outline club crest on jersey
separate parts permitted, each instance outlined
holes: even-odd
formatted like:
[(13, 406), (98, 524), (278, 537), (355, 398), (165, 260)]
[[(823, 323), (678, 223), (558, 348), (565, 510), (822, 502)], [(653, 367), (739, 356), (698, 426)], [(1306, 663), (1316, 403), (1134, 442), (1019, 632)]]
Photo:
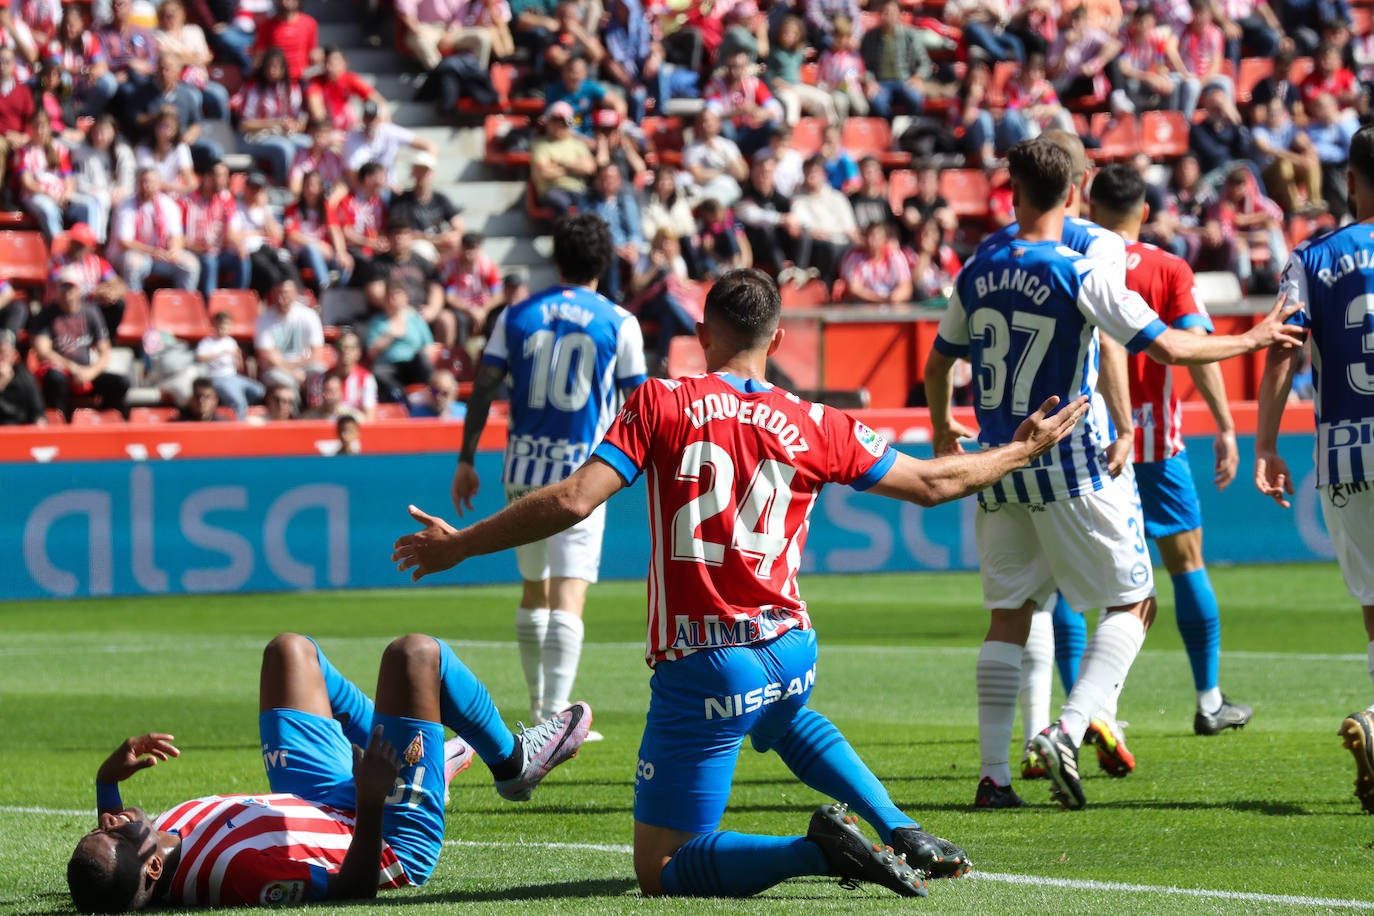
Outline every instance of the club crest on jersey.
[(887, 449), (887, 443), (883, 436), (860, 421), (855, 421), (854, 431), (856, 439), (865, 450), (875, 457), (881, 457)]
[(422, 734), (417, 732), (404, 753), (403, 758), (408, 766), (415, 766), (417, 762), (423, 758), (424, 754), (424, 744)]
[(259, 901), (260, 905), (277, 906), (299, 904), (305, 902), (305, 881), (279, 881), (265, 885), (260, 892)]

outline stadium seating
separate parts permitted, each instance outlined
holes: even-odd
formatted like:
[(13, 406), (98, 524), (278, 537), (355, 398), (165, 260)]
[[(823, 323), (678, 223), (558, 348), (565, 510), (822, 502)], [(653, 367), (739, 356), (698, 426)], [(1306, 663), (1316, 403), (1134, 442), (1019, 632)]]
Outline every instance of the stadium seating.
[(232, 316), (231, 335), (240, 342), (251, 341), (254, 335), (254, 331), (260, 310), (260, 301), (256, 292), (252, 290), (226, 289), (219, 289), (211, 294), (208, 306), (208, 315), (212, 316), (224, 310)]
[(946, 200), (954, 214), (961, 219), (968, 218), (985, 218), (989, 213), (990, 184), (986, 173), (977, 169), (945, 169), (940, 176), (940, 193)]
[(35, 231), (8, 230), (0, 232), (0, 276), (16, 286), (32, 290), (40, 290), (46, 287), (49, 277), (48, 265), (49, 259), (48, 247), (41, 233)]
[[(129, 413), (129, 423), (162, 423), (175, 421), (180, 413), (175, 407), (137, 407), (131, 409)], [(230, 410), (229, 419), (235, 418), (231, 409)]]
[(813, 279), (803, 286), (799, 288), (789, 282), (780, 286), (781, 304), (783, 310), (813, 309), (823, 307), (829, 303), (828, 291), (824, 282), (818, 279)]
[(680, 118), (672, 117), (660, 117), (654, 116), (644, 118), (641, 124), (648, 150), (654, 160), (653, 164), (661, 163), (674, 166), (680, 166), (682, 161), (682, 153), (685, 143), (684, 126)]
[(1102, 112), (1093, 115), (1090, 123), (1091, 134), (1099, 139), (1101, 146), (1096, 149), (1087, 150), (1089, 158), (1096, 162), (1124, 161), (1140, 150), (1140, 127), (1134, 115), (1119, 115)]
[(904, 201), (916, 192), (917, 179), (915, 171), (907, 169), (900, 169), (892, 171), (888, 176), (888, 199), (894, 215), (901, 217)]
[(820, 119), (811, 117), (802, 117), (793, 128), (792, 146), (806, 158), (820, 151), (822, 145), (825, 125)]
[(1274, 70), (1274, 61), (1269, 58), (1242, 58), (1235, 80), (1235, 94), (1237, 103), (1244, 105), (1251, 102), (1253, 89), (1263, 80), (1272, 75)]
[(153, 295), (151, 305), (151, 326), (184, 340), (197, 341), (213, 333), (200, 292), (175, 289), (159, 289)]
[(870, 117), (851, 117), (845, 121), (842, 131), (842, 145), (856, 159), (871, 155), (888, 168), (899, 168), (909, 166), (913, 157), (907, 152), (894, 150), (891, 124), (882, 118)]
[(1188, 151), (1189, 125), (1182, 113), (1177, 111), (1149, 111), (1142, 114), (1140, 120), (1139, 150), (1154, 159), (1175, 159), (1182, 156)]
[(409, 416), (408, 408), (404, 404), (396, 403), (382, 403), (377, 405), (376, 416), (377, 420), (388, 420), (407, 419)]
[(527, 129), (530, 125), (530, 118), (522, 115), (490, 114), (486, 117), (484, 122), (485, 140), (485, 162), (490, 165), (509, 168), (528, 167), (530, 160), (530, 153), (528, 148), (518, 151), (507, 151), (504, 144), (504, 139), (510, 132)]
[(146, 296), (143, 292), (129, 291), (124, 298), (125, 309), (115, 335), (115, 342), (121, 346), (139, 346), (149, 326), (149, 304)]

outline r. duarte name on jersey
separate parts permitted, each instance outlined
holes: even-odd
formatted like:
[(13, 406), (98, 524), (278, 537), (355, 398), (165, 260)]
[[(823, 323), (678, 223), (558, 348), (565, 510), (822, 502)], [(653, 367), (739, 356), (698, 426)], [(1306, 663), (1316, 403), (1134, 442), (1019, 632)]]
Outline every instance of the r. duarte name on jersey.
[(993, 292), (1007, 290), (1018, 292), (1029, 298), (1036, 306), (1043, 305), (1051, 293), (1051, 288), (1041, 283), (1040, 279), (1030, 272), (1020, 269), (1007, 268), (1000, 271), (993, 271), (976, 276), (974, 280), (975, 291), (980, 298)]
[(768, 683), (745, 692), (718, 697), (709, 697), (704, 700), (705, 719), (726, 719), (755, 712), (782, 699), (802, 694), (816, 683), (816, 669), (814, 665), (804, 675), (793, 678), (785, 684), (781, 681)]
[(1374, 267), (1374, 249), (1361, 247), (1351, 252), (1343, 253), (1338, 257), (1335, 269), (1321, 268), (1316, 273), (1317, 279), (1329, 288), (1334, 286), (1343, 277), (1358, 270), (1365, 270)]
[(741, 424), (754, 426), (773, 434), (786, 451), (790, 459), (798, 454), (809, 450), (809, 445), (795, 424), (791, 423), (787, 415), (762, 403), (742, 400), (732, 393), (716, 393), (712, 392), (691, 402), (683, 411), (695, 429), (699, 429), (707, 422), (724, 419), (733, 419)]

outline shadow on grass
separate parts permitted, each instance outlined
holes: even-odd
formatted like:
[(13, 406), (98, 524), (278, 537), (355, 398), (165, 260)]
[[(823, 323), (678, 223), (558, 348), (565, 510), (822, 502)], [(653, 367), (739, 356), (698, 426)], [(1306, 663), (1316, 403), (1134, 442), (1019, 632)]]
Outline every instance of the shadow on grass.
[(550, 899), (555, 898), (619, 898), (638, 890), (638, 881), (628, 878), (604, 878), (520, 886), (482, 891), (455, 891), (440, 893), (400, 894), (385, 899), (386, 904), (447, 904)]
[[(1295, 803), (1278, 801), (1242, 800), (1207, 802), (1191, 800), (1173, 802), (1136, 800), (1119, 800), (1094, 803), (1090, 797), (1086, 811), (1107, 811), (1124, 809), (1172, 811), (1227, 811), (1276, 817), (1315, 816), (1328, 816), (1334, 812), (1311, 810)], [(914, 803), (904, 804), (904, 809), (921, 814), (934, 811), (956, 813), (971, 813), (979, 810), (971, 803), (946, 803), (922, 804)], [(1014, 811), (987, 812), (988, 817), (1014, 815), (1021, 812), (1035, 814), (1059, 810), (1057, 804), (1040, 804), (1027, 797), (1030, 806)]]

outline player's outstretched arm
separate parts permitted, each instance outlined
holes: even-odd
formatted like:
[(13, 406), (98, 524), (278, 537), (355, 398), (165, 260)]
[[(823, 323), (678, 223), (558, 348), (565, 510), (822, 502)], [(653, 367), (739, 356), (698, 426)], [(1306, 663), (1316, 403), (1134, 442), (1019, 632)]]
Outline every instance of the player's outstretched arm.
[(455, 510), (459, 516), (472, 509), (472, 497), (476, 495), (480, 486), (474, 463), (480, 439), (488, 418), (491, 405), (505, 377), (505, 371), (492, 366), (484, 365), (480, 369), (467, 405), (467, 411), (464, 419), (463, 442), (452, 485), (452, 499)]
[(124, 740), (101, 765), (96, 775), (98, 815), (124, 809), (117, 785), (139, 771), (154, 766), (161, 761), (179, 757), (181, 751), (172, 744), (174, 736), (163, 733), (150, 733), (131, 737)]
[(408, 507), (412, 517), (424, 526), (421, 531), (396, 539), (392, 556), (400, 571), (412, 570), (411, 581), (418, 581), (426, 575), (448, 569), (471, 557), (493, 553), (550, 537), (581, 521), (626, 484), (619, 474), (599, 458), (593, 457), (563, 481), (537, 490), (471, 527), (456, 530), (441, 518), (431, 516), (414, 506)]
[(929, 507), (978, 492), (1047, 451), (1070, 434), (1089, 409), (1089, 399), (1085, 395), (1068, 403), (1058, 412), (1051, 414), (1060, 401), (1052, 396), (1021, 424), (1012, 442), (1000, 447), (967, 454), (955, 454), (923, 461), (900, 453), (888, 473), (871, 488), (872, 492)]
[(1287, 295), (1279, 297), (1274, 307), (1258, 324), (1241, 334), (1204, 337), (1183, 330), (1171, 328), (1164, 331), (1149, 344), (1146, 351), (1150, 357), (1161, 363), (1173, 365), (1191, 365), (1214, 362), (1274, 346), (1284, 349), (1296, 349), (1302, 346), (1306, 332), (1299, 326), (1285, 323), (1289, 317), (1301, 310), (1301, 303), (1287, 305)]
[(1293, 495), (1294, 490), (1290, 471), (1277, 450), (1277, 438), (1280, 422), (1301, 354), (1301, 350), (1272, 347), (1266, 355), (1266, 365), (1259, 385), (1256, 439), (1255, 484), (1260, 493), (1273, 499), (1284, 509), (1290, 506), (1289, 496)]
[(383, 726), (377, 725), (373, 729), (366, 751), (354, 745), (355, 820), (353, 837), (339, 871), (330, 877), (326, 896), (331, 899), (371, 898), (376, 896), (383, 843), (382, 830), (382, 814), (385, 801), (401, 768), (399, 757), (393, 745), (383, 737)]

